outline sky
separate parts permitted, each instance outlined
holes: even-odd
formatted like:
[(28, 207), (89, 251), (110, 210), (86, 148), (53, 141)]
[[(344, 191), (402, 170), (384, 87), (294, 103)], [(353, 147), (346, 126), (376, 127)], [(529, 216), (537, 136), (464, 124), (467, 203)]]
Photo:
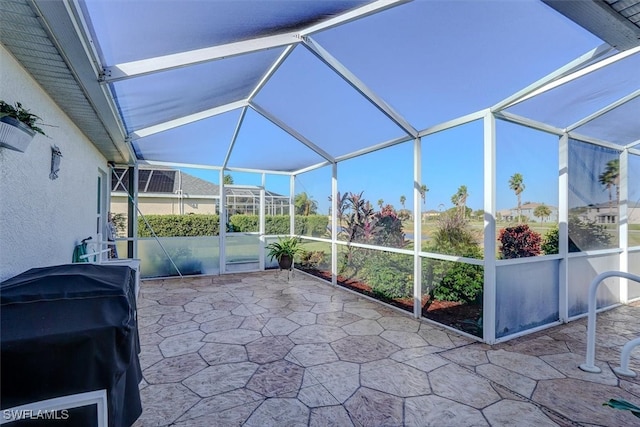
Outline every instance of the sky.
[[(420, 130), (491, 106), (603, 43), (538, 0), (440, 1), (417, 0), (311, 36), (314, 42), (326, 50), (416, 129)], [(255, 99), (257, 105), (333, 156), (340, 156), (403, 136), (403, 131), (301, 45), (296, 47)], [(275, 49), (233, 58), (233, 62), (217, 61), (196, 66), (176, 82), (167, 80), (182, 71), (178, 70), (112, 84), (129, 128), (166, 117), (173, 111), (184, 111), (227, 99), (206, 84), (217, 80), (234, 93), (248, 93), (281, 50)], [(423, 138), (421, 183), (429, 188), (423, 210), (451, 208), (451, 197), (462, 184), (468, 186), (468, 206), (475, 210), (483, 208), (483, 123), (475, 122)], [(558, 137), (500, 121), (497, 126), (496, 209), (516, 207), (517, 199), (507, 184), (513, 173), (522, 173), (526, 187), (521, 200), (558, 206)], [(407, 208), (413, 204), (413, 142), (408, 142), (338, 164), (339, 192), (360, 192), (375, 205), (381, 199), (400, 209), (400, 197), (405, 195)], [(145, 159), (221, 165), (241, 115), (237, 110), (133, 142), (139, 155)], [(243, 119), (228, 166), (261, 169), (300, 168), (321, 162), (323, 158), (251, 109)], [(175, 39), (163, 44), (153, 25), (137, 25), (146, 8), (132, 11), (108, 7), (109, 1), (87, 0), (101, 44), (101, 52), (106, 63), (130, 60), (143, 53), (129, 47), (129, 40), (139, 38), (154, 40), (142, 48), (155, 54), (178, 46)], [(172, 27), (175, 34), (193, 32), (204, 38), (212, 21), (220, 29), (227, 24), (192, 2), (178, 12), (171, 8), (157, 10), (164, 13), (161, 22)], [(328, 167), (296, 177), (296, 193), (304, 191), (318, 202), (320, 212), (328, 212), (331, 171)], [(548, 110), (558, 122), (572, 123), (571, 111), (557, 97)], [(267, 189), (283, 194), (289, 194), (289, 178), (268, 175)], [(594, 111), (602, 107), (595, 101), (606, 102), (601, 94), (580, 97), (579, 92), (571, 101), (586, 102), (582, 107)], [(233, 173), (235, 184), (260, 185), (260, 175)], [(218, 171), (184, 170), (217, 183)], [(243, 2), (219, 2), (229, 14)], [(153, 100), (157, 92), (163, 93), (160, 102)], [(194, 98), (188, 105), (180, 96)]]

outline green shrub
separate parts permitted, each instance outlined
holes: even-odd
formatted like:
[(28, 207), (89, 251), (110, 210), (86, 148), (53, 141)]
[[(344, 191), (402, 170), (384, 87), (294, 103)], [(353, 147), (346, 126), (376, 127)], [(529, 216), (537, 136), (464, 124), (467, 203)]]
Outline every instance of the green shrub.
[[(436, 300), (454, 301), (467, 303), (476, 301), (482, 293), (484, 280), (483, 267), (459, 262), (429, 260), (427, 266), (423, 270), (422, 284), (430, 296), (430, 301)], [(442, 213), (438, 219), (438, 227), (432, 239), (424, 248), (428, 251), (445, 254), (481, 259), (484, 255), (479, 243), (479, 237), (469, 226), (468, 221), (454, 211)]]
[(324, 251), (303, 251), (300, 257), (300, 265), (305, 268), (311, 268), (316, 269), (329, 266), (328, 257)]
[(368, 257), (363, 270), (363, 274), (364, 278), (371, 288), (373, 293), (380, 297), (390, 299), (411, 297), (413, 294), (413, 260), (411, 256), (399, 254), (376, 251)]
[(557, 224), (547, 231), (543, 237), (541, 248), (545, 255), (558, 254), (559, 252), (559, 229)]
[(138, 216), (138, 237), (153, 237), (152, 233), (145, 223), (145, 219), (150, 225), (158, 237), (176, 237), (215, 236), (219, 235), (219, 215), (209, 215), (194, 214), (190, 215), (145, 215), (144, 217)]
[(259, 215), (239, 214), (233, 214), (228, 220), (234, 231), (239, 232), (257, 232), (259, 229)]
[(525, 224), (505, 228), (500, 230), (498, 238), (500, 242), (500, 253), (502, 259), (509, 259), (536, 256), (541, 254), (541, 238), (540, 234), (532, 230)]
[[(329, 218), (325, 215), (310, 215), (306, 216), (295, 216), (295, 234), (300, 235), (314, 236), (319, 237), (327, 235), (328, 230)], [(287, 234), (288, 232), (288, 222), (287, 224)], [(287, 220), (290, 217), (286, 216)]]
[(484, 281), (483, 266), (468, 264), (460, 262), (452, 262), (442, 261), (445, 272), (438, 286), (435, 286), (430, 294), (434, 299), (446, 301), (451, 301), (467, 303), (478, 303), (479, 296), (482, 294)]

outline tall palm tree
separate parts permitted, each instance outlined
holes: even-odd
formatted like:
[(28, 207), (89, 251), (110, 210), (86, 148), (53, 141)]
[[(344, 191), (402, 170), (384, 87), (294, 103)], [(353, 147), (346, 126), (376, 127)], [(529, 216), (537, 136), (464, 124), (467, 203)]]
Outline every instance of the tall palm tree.
[(400, 202), (404, 211), (405, 208), (406, 197), (403, 195), (402, 195), (400, 197)]
[(616, 197), (618, 205), (619, 203), (619, 159), (615, 159), (607, 162), (605, 170), (599, 175), (599, 183), (604, 186), (608, 190), (609, 194), (609, 212), (612, 213), (612, 187), (616, 187)]
[(514, 192), (517, 197), (518, 221), (519, 224), (521, 220), (521, 193), (524, 191), (525, 187), (522, 174), (518, 173), (514, 173), (516, 174), (512, 175), (509, 181), (509, 185), (510, 189)]
[(305, 216), (312, 215), (317, 213), (317, 203), (315, 200), (308, 196), (306, 192), (303, 192), (296, 195), (294, 199), (295, 210), (296, 214)]
[(466, 185), (461, 185), (458, 189), (456, 193), (451, 197), (451, 200), (454, 205), (458, 207), (459, 214), (464, 218), (466, 215), (466, 201), (468, 197), (468, 190)]
[(382, 199), (378, 199), (377, 203), (380, 209), (382, 209), (384, 202), (385, 201), (381, 198)]

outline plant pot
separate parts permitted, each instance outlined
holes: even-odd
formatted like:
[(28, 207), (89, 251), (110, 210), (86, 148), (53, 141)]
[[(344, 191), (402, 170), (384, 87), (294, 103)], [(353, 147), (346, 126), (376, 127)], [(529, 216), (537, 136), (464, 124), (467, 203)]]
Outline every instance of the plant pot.
[(6, 116), (0, 118), (0, 147), (8, 148), (15, 151), (24, 152), (34, 137), (36, 132), (27, 126), (27, 125), (12, 117)]
[(291, 270), (293, 263), (293, 257), (291, 257), (287, 255), (282, 255), (278, 262), (279, 266), (281, 270)]

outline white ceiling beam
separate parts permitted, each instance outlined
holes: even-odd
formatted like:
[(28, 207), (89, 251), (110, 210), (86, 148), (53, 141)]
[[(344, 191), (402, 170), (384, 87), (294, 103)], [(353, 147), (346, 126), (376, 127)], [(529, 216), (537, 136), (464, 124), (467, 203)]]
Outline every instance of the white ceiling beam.
[(432, 126), (420, 131), (418, 135), (420, 138), (452, 128), (459, 126), (478, 120), (483, 119), (487, 112), (487, 108), (479, 111), (451, 120)]
[(626, 145), (625, 148), (626, 149), (630, 149), (635, 147), (639, 145), (640, 145), (640, 140), (638, 140), (636, 141)]
[(309, 37), (303, 37), (303, 45), (312, 53), (335, 72), (377, 108), (398, 126), (406, 133), (413, 138), (418, 137), (418, 131), (380, 97), (370, 89), (357, 77), (327, 51), (316, 42)]
[(313, 25), (301, 31), (299, 35), (304, 36), (309, 35), (362, 18), (388, 9), (411, 1), (413, 0), (378, 0), (355, 9), (341, 14), (335, 17)]
[(133, 139), (137, 139), (161, 132), (187, 124), (191, 123), (221, 114), (240, 108), (244, 107), (248, 105), (247, 100), (241, 100), (234, 102), (182, 117), (145, 128), (134, 131), (129, 135)]
[(298, 132), (254, 102), (250, 102), (250, 107), (267, 119), (287, 133), (299, 141), (326, 160), (332, 163), (335, 163), (335, 158)]
[(283, 63), (293, 50), (296, 47), (293, 45), (288, 45), (285, 49), (272, 65), (269, 69), (261, 79), (253, 90), (249, 95), (247, 99), (249, 102), (253, 100), (266, 84), (273, 75)]
[(584, 125), (589, 122), (596, 119), (601, 116), (618, 107), (632, 100), (640, 95), (640, 88), (632, 93), (599, 110), (594, 113), (571, 125), (567, 127), (566, 131), (570, 132), (579, 127)]
[(533, 129), (547, 132), (555, 135), (562, 136), (565, 132), (565, 130), (554, 126), (512, 113), (506, 111), (502, 111), (493, 113), (496, 118), (504, 120), (510, 122), (519, 124)]
[(588, 62), (602, 57), (608, 54), (614, 50), (612, 47), (604, 43), (560, 68), (542, 78), (491, 107), (491, 111), (496, 112), (510, 107), (524, 100), (526, 96), (552, 82), (559, 78), (571, 73), (578, 69)]
[(101, 81), (109, 83), (139, 76), (221, 59), (258, 51), (300, 43), (299, 33), (291, 32), (284, 34), (264, 37), (188, 51), (114, 65), (105, 68)]
[(247, 107), (243, 107), (242, 111), (239, 118), (230, 142), (227, 153), (225, 156), (223, 163), (223, 169), (226, 168), (235, 144), (243, 122), (246, 115)]
[(304, 173), (308, 172), (333, 164), (327, 161), (325, 161), (306, 167), (302, 168), (293, 172), (292, 175), (296, 176)]
[(521, 102), (568, 83), (586, 75), (601, 69), (614, 63), (640, 52), (640, 45), (638, 47), (610, 56), (593, 64), (587, 66), (569, 74), (558, 78), (529, 93), (510, 105)]
[(413, 140), (413, 138), (409, 136), (404, 136), (397, 138), (384, 142), (358, 150), (357, 151), (340, 156), (336, 157), (336, 162), (340, 162), (367, 154), (386, 148), (400, 144), (409, 141)]

